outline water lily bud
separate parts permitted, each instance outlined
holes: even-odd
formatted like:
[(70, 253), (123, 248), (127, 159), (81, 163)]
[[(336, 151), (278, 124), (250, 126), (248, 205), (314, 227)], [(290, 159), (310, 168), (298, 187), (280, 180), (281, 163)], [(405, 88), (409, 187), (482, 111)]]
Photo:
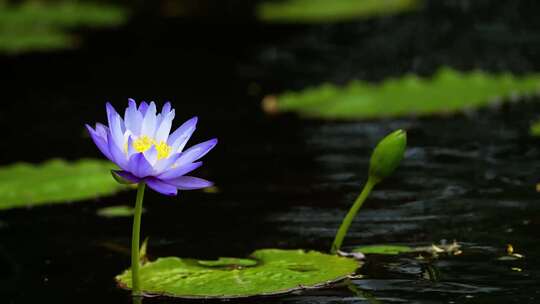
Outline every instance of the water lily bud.
[(388, 135), (379, 142), (372, 154), (370, 161), (370, 167), (369, 172), (370, 178), (372, 178), (374, 182), (379, 182), (383, 179), (391, 175), (398, 166), (403, 158), (406, 146), (406, 132), (400, 129)]

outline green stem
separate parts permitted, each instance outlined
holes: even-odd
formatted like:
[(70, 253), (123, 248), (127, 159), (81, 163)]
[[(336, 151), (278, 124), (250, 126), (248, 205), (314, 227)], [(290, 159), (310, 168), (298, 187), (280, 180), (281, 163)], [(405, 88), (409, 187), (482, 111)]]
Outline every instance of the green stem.
[(332, 245), (331, 249), (331, 253), (333, 254), (337, 253), (340, 249), (344, 238), (354, 218), (364, 202), (366, 200), (374, 186), (377, 184), (377, 181), (370, 177), (369, 177), (360, 195), (359, 195), (351, 208), (341, 224)]
[(131, 254), (131, 261), (132, 265), (131, 269), (132, 275), (132, 296), (142, 296), (140, 285), (139, 265), (140, 265), (139, 251), (140, 245), (139, 246), (140, 238), (140, 231), (142, 211), (143, 198), (145, 189), (145, 183), (141, 181), (138, 185), (138, 188), (134, 213), (132, 233)]

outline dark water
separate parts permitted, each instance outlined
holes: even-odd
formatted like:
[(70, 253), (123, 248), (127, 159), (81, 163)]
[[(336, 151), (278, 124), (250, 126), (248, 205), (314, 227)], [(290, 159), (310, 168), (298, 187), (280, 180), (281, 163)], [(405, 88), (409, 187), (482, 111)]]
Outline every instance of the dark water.
[[(348, 24), (309, 26), (263, 26), (247, 18), (191, 19), (137, 18), (123, 29), (89, 34), (84, 49), (51, 54), (34, 54), (0, 59), (4, 81), (0, 125), (4, 132), (0, 162), (5, 163), (21, 160), (36, 162), (59, 155), (66, 158), (101, 157), (89, 139), (84, 137), (83, 122), (105, 121), (104, 102), (110, 100), (120, 108), (127, 97), (174, 101), (179, 121), (198, 114), (201, 124), (192, 143), (217, 135), (221, 143), (208, 157), (199, 174), (217, 182), (219, 193), (183, 192), (175, 199), (147, 193), (142, 234), (150, 237), (149, 254), (154, 257), (172, 255), (192, 257), (244, 256), (261, 247), (328, 249), (340, 221), (362, 187), (372, 146), (391, 129), (406, 128), (410, 135), (406, 159), (395, 175), (377, 188), (349, 232), (345, 245), (388, 243), (426, 245), (443, 240), (462, 242), (464, 254), (430, 261), (404, 257), (370, 257), (360, 272), (365, 278), (352, 281), (359, 291), (355, 294), (344, 286), (314, 293), (236, 302), (270, 303), (539, 303), (538, 231), (540, 227), (540, 207), (535, 185), (539, 180), (540, 141), (528, 136), (528, 123), (540, 114), (539, 98), (521, 100), (501, 107), (450, 117), (354, 122), (303, 121), (293, 116), (267, 117), (258, 110), (261, 95), (326, 81), (342, 82), (352, 77), (374, 80), (411, 71), (429, 75), (442, 64), (464, 69), (511, 70), (518, 73), (538, 70), (540, 43), (534, 2), (517, 1), (504, 7), (493, 1), (443, 1), (430, 5), (423, 11), (398, 17)], [(130, 303), (129, 294), (115, 287), (113, 277), (129, 266), (130, 219), (104, 219), (95, 215), (97, 208), (117, 204), (132, 204), (135, 193), (125, 194), (67, 205), (3, 211), (0, 215), (0, 303)], [(515, 261), (500, 261), (509, 242), (526, 258)], [(174, 301), (163, 299), (145, 299), (144, 303), (168, 303)], [(440, 275), (435, 279), (425, 275), (434, 269)]]

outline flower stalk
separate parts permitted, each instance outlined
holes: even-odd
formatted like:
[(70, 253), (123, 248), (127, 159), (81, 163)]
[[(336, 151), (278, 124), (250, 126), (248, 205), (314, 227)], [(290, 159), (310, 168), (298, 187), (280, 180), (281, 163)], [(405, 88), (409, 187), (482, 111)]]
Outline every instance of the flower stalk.
[(377, 183), (374, 179), (369, 178), (364, 186), (362, 191), (355, 201), (353, 205), (342, 222), (339, 228), (331, 247), (331, 253), (336, 254), (340, 249), (346, 234), (351, 224), (359, 210), (371, 192), (374, 187)]
[(140, 276), (139, 272), (140, 260), (139, 252), (140, 244), (140, 231), (142, 214), (142, 210), (143, 200), (145, 189), (145, 183), (141, 181), (138, 185), (135, 208), (134, 212), (132, 233), (131, 252), (131, 256), (132, 288), (132, 296), (137, 297), (142, 296), (141, 288), (140, 283)]

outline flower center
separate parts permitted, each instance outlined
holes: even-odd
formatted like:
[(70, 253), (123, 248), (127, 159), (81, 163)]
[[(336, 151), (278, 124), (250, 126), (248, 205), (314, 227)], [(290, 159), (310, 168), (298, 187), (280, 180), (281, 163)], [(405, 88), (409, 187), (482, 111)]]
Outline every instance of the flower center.
[(133, 148), (138, 152), (144, 152), (151, 148), (154, 144), (158, 153), (156, 158), (161, 159), (166, 158), (170, 155), (172, 148), (163, 141), (158, 143), (153, 139), (145, 135), (140, 137), (133, 141)]

